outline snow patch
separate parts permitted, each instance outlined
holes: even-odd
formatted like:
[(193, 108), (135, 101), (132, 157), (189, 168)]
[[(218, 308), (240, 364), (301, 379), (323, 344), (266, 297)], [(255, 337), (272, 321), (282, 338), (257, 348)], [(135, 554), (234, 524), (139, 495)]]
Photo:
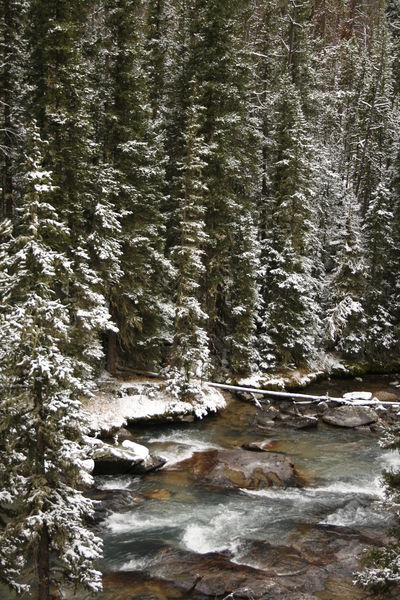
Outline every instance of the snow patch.
[(165, 382), (161, 380), (137, 378), (127, 381), (123, 381), (103, 375), (98, 383), (98, 390), (94, 397), (89, 400), (85, 407), (88, 413), (91, 430), (110, 433), (130, 423), (141, 420), (150, 420), (165, 419), (173, 421), (189, 416), (194, 416), (201, 419), (211, 412), (216, 412), (226, 407), (226, 401), (220, 391), (205, 384), (199, 384), (200, 392), (197, 397), (189, 401), (175, 399), (165, 391)]

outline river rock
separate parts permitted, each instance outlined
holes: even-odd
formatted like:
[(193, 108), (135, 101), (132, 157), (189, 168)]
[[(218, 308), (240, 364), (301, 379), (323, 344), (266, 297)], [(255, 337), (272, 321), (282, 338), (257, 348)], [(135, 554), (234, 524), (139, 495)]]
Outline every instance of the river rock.
[(378, 400), (382, 402), (399, 402), (400, 400), (400, 399), (398, 395), (394, 393), (385, 391), (377, 391), (375, 395)]
[(304, 429), (317, 427), (318, 423), (318, 417), (313, 416), (298, 414), (290, 413), (292, 414), (281, 414), (278, 418), (279, 424), (297, 429)]
[(148, 449), (146, 447), (128, 440), (124, 441), (121, 446), (116, 446), (102, 442), (103, 441), (97, 439), (93, 441), (92, 455), (95, 463), (93, 471), (94, 475), (111, 475), (134, 474), (144, 473), (158, 469), (166, 463), (166, 460), (157, 456), (151, 456)]
[(353, 428), (378, 422), (379, 418), (375, 411), (368, 407), (356, 406), (350, 406), (346, 405), (332, 408), (327, 412), (323, 414), (322, 419), (327, 424), (340, 427)]
[(329, 410), (329, 407), (327, 403), (328, 402), (322, 401), (318, 403), (316, 407), (316, 412), (320, 415), (324, 414), (325, 412)]
[(243, 449), (255, 452), (269, 452), (274, 444), (275, 442), (274, 440), (270, 439), (264, 439), (266, 440), (259, 441), (255, 441), (242, 444)]
[(207, 483), (228, 488), (262, 489), (277, 486), (299, 486), (301, 481), (293, 465), (286, 456), (272, 452), (262, 453), (240, 449), (223, 450), (212, 450), (194, 453), (192, 457), (175, 465), (175, 468), (187, 469), (191, 477), (196, 480), (200, 479)]
[[(128, 490), (111, 489), (103, 490), (93, 488), (86, 494), (92, 499), (96, 501), (94, 506), (95, 511), (92, 517), (92, 521), (96, 528), (102, 523), (110, 513), (120, 513), (129, 511), (136, 507), (144, 503), (144, 498), (137, 496), (136, 492)], [(104, 527), (102, 524), (99, 529), (100, 534), (104, 534)]]

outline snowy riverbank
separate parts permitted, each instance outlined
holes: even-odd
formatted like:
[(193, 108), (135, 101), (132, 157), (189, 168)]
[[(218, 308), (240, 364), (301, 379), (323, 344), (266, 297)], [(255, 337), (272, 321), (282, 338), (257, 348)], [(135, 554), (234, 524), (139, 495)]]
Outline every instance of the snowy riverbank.
[(114, 378), (107, 374), (103, 374), (99, 381), (98, 390), (95, 396), (86, 403), (85, 407), (89, 415), (90, 428), (94, 432), (99, 432), (101, 436), (113, 435), (121, 428), (130, 424), (141, 421), (192, 421), (196, 418), (202, 418), (208, 414), (217, 412), (226, 407), (226, 401), (221, 392), (205, 384), (201, 385), (201, 392), (191, 401), (181, 401), (166, 392), (166, 382), (161, 379), (138, 377), (126, 379)]

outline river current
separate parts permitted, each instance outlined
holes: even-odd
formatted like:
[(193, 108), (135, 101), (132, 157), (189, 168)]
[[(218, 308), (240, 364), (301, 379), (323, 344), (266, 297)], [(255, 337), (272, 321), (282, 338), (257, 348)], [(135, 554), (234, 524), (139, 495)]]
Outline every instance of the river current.
[[(393, 516), (382, 508), (383, 491), (381, 481), (381, 469), (400, 468), (399, 452), (382, 449), (378, 443), (379, 435), (370, 431), (342, 429), (320, 423), (316, 429), (298, 430), (276, 426), (266, 430), (259, 427), (256, 420), (258, 410), (252, 402), (230, 398), (227, 409), (218, 415), (190, 423), (136, 426), (130, 429), (133, 440), (147, 446), (151, 452), (167, 458), (167, 463), (161, 470), (142, 476), (96, 476), (95, 487), (114, 498), (126, 493), (132, 502), (108, 513), (98, 529), (104, 539), (104, 558), (100, 567), (105, 575), (105, 591), (98, 596), (99, 600), (168, 600), (197, 597), (159, 577), (162, 552), (177, 553), (177, 557), (202, 557), (215, 552), (229, 565), (245, 565), (263, 571), (263, 552), (255, 552), (253, 548), (292, 548), (304, 533), (316, 529), (320, 531), (355, 531), (362, 536), (383, 534), (392, 523)], [(295, 464), (305, 483), (303, 488), (272, 488), (260, 490), (224, 489), (207, 485), (188, 476), (186, 465), (192, 455), (214, 449), (238, 448), (245, 443), (270, 439), (272, 451), (285, 454)], [(322, 382), (307, 388), (306, 393), (340, 395), (347, 391), (361, 390), (394, 394), (400, 401), (400, 387), (393, 386), (395, 377), (382, 376), (353, 380)], [(309, 598), (348, 600), (370, 597), (365, 592), (352, 591), (349, 582), (342, 588), (337, 586), (337, 576), (332, 589)], [(285, 567), (280, 562), (280, 553), (274, 568), (278, 576)], [(68, 595), (64, 598), (87, 598), (86, 594)], [(0, 588), (0, 598), (10, 598)], [(304, 598), (293, 593), (291, 599)]]
[[(166, 547), (198, 553), (226, 552), (232, 562), (262, 568), (262, 564), (247, 555), (249, 544), (262, 541), (274, 545), (289, 544), (294, 535), (305, 525), (348, 527), (365, 532), (386, 530), (391, 524), (391, 515), (384, 511), (380, 502), (383, 496), (381, 481), (381, 469), (400, 468), (399, 452), (380, 449), (376, 433), (331, 427), (320, 423), (317, 429), (299, 430), (278, 427), (268, 431), (258, 428), (255, 419), (257, 409), (252, 403), (233, 399), (226, 410), (219, 415), (189, 424), (138, 427), (131, 429), (134, 440), (145, 445), (153, 452), (166, 458), (168, 462), (162, 470), (143, 477), (100, 477), (95, 484), (103, 490), (129, 490), (146, 500), (127, 511), (110, 513), (104, 524), (104, 571), (150, 572), (155, 553)], [(273, 451), (284, 453), (294, 462), (308, 484), (303, 488), (252, 490), (218, 490), (189, 479), (180, 462), (196, 453), (215, 448), (232, 448), (256, 440), (273, 439)], [(320, 383), (309, 387), (306, 393), (339, 395), (359, 388), (367, 391), (388, 390), (400, 397), (399, 389), (391, 385), (388, 377), (368, 378), (363, 381), (346, 380)]]

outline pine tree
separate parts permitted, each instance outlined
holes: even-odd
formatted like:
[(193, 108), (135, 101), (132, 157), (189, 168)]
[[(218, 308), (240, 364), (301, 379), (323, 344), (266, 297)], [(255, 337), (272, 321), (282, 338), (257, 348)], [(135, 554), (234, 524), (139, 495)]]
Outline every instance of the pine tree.
[(29, 18), (28, 57), (26, 68), (27, 78), (31, 91), (26, 112), (26, 120), (37, 121), (42, 139), (47, 142), (44, 155), (44, 165), (52, 174), (54, 189), (51, 195), (54, 206), (70, 233), (68, 239), (58, 238), (58, 248), (66, 254), (71, 261), (72, 268), (70, 277), (61, 290), (69, 302), (74, 329), (71, 342), (75, 347), (75, 355), (100, 367), (103, 359), (103, 352), (99, 332), (107, 328), (116, 329), (110, 322), (103, 282), (94, 268), (93, 252), (93, 226), (100, 215), (95, 216), (98, 197), (96, 193), (97, 185), (92, 167), (90, 128), (86, 106), (86, 78), (81, 43), (91, 2), (55, 0), (49, 3), (42, 0), (33, 0), (30, 6)]
[(202, 108), (198, 103), (196, 81), (191, 81), (192, 92), (189, 106), (186, 113), (186, 122), (183, 137), (185, 145), (184, 161), (177, 163), (178, 179), (174, 186), (180, 190), (176, 219), (178, 229), (177, 244), (171, 250), (171, 256), (176, 272), (176, 294), (173, 345), (170, 360), (169, 378), (172, 386), (177, 389), (182, 396), (195, 392), (195, 386), (189, 382), (192, 377), (203, 377), (207, 372), (209, 361), (208, 339), (204, 326), (207, 316), (202, 309), (199, 299), (199, 290), (201, 278), (204, 274), (204, 248), (207, 238), (205, 231), (205, 214), (204, 197), (207, 189), (202, 179), (202, 175), (207, 155), (209, 151), (200, 133)]
[(262, 327), (264, 334), (263, 351), (265, 367), (303, 363), (314, 355), (315, 333), (317, 326), (318, 308), (315, 302), (316, 286), (312, 270), (311, 247), (313, 224), (311, 173), (310, 164), (310, 144), (296, 86), (286, 78), (281, 83), (281, 90), (275, 106), (274, 149), (272, 160), (270, 194), (267, 206), (267, 232), (263, 244), (263, 302)]
[(110, 188), (113, 205), (121, 217), (121, 256), (119, 260), (121, 275), (117, 286), (111, 286), (109, 297), (112, 314), (119, 328), (118, 345), (131, 356), (136, 364), (147, 365), (159, 361), (163, 340), (170, 335), (169, 327), (171, 308), (166, 299), (166, 291), (170, 274), (170, 264), (163, 254), (165, 232), (161, 210), (164, 200), (164, 175), (162, 165), (162, 151), (151, 122), (151, 110), (147, 95), (147, 82), (143, 67), (143, 28), (138, 0), (122, 0), (118, 3), (104, 0), (103, 49), (106, 74), (105, 81), (109, 87), (104, 111), (102, 130), (105, 161), (112, 175)]
[(366, 248), (366, 256), (368, 267), (366, 292), (364, 302), (367, 323), (366, 332), (366, 354), (371, 361), (385, 362), (389, 358), (396, 346), (394, 301), (395, 277), (394, 257), (396, 253), (396, 248), (393, 233), (393, 224), (394, 218), (392, 202), (392, 193), (388, 185), (382, 182), (372, 196), (366, 216), (364, 228), (364, 233)]
[(90, 363), (84, 363), (74, 356), (72, 339), (75, 334), (68, 305), (60, 299), (60, 286), (70, 279), (73, 263), (59, 248), (59, 240), (71, 238), (69, 230), (59, 217), (52, 200), (57, 190), (53, 183), (51, 172), (43, 168), (42, 148), (46, 148), (41, 141), (37, 130), (33, 130), (28, 148), (28, 163), (25, 178), (25, 194), (19, 214), (18, 234), (3, 244), (0, 287), (2, 340), (0, 348), (0, 384), (2, 392), (0, 406), (1, 437), (4, 445), (3, 458), (0, 467), (0, 502), (10, 509), (10, 518), (0, 534), (0, 566), (2, 579), (19, 594), (30, 588), (25, 577), (33, 561), (39, 600), (49, 600), (49, 586), (82, 585), (92, 591), (101, 590), (101, 575), (92, 565), (101, 553), (101, 541), (86, 528), (85, 518), (93, 513), (92, 502), (83, 496), (81, 489), (92, 482), (84, 463), (88, 450), (85, 440), (87, 427), (80, 403), (82, 396), (87, 395), (93, 373)]
[(152, 110), (153, 119), (160, 118), (160, 114), (165, 110), (166, 76), (167, 59), (169, 42), (168, 29), (171, 25), (170, 20), (168, 0), (147, 0), (145, 5), (146, 7), (146, 60), (148, 80), (149, 97)]
[(14, 215), (18, 184), (18, 167), (21, 156), (20, 148), (23, 135), (22, 119), (23, 105), (22, 99), (25, 93), (25, 87), (23, 75), (23, 67), (26, 51), (26, 2), (22, 0), (6, 0), (0, 4), (0, 48), (1, 56), (0, 79), (1, 122), (0, 131), (0, 159), (2, 198), (1, 214), (11, 219)]
[[(254, 212), (260, 148), (256, 125), (251, 112), (251, 70), (246, 44), (249, 22), (248, 3), (219, 1), (211, 3), (198, 0), (196, 4), (194, 28), (198, 33), (193, 51), (193, 60), (199, 85), (200, 102), (205, 108), (203, 134), (211, 150), (204, 172), (205, 182), (208, 188), (206, 200), (206, 232), (209, 237), (205, 258), (206, 274), (203, 283), (204, 303), (212, 352), (217, 368), (223, 367), (236, 374), (243, 374), (254, 370), (257, 360), (254, 341), (257, 295), (256, 275), (259, 251), (254, 231)], [(242, 285), (246, 279), (249, 285)]]
[(360, 221), (359, 208), (353, 195), (350, 192), (346, 199), (345, 211), (346, 219), (343, 231), (338, 241), (338, 252), (335, 259), (335, 265), (327, 280), (326, 291), (329, 298), (329, 307), (325, 318), (326, 330), (326, 339), (330, 342), (330, 347), (340, 351), (346, 356), (353, 358), (359, 358), (363, 356), (365, 344), (366, 321), (363, 303), (363, 298), (366, 286), (366, 268)]

